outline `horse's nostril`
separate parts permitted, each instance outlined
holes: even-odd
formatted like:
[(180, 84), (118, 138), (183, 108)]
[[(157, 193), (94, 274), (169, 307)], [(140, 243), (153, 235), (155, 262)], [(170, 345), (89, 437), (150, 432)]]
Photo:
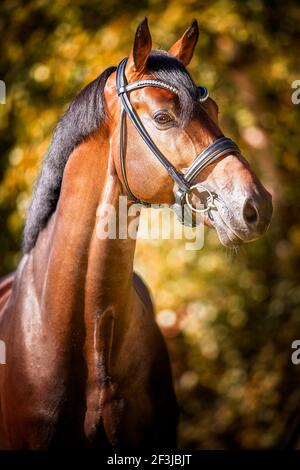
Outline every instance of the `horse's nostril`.
[(258, 220), (258, 213), (256, 208), (252, 201), (249, 199), (245, 202), (243, 210), (243, 216), (246, 223), (250, 225), (251, 224), (256, 224)]

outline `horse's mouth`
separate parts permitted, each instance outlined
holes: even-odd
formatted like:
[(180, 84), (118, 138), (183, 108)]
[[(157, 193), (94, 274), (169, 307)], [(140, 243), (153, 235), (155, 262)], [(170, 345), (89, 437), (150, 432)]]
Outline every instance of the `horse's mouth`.
[(237, 204), (231, 211), (221, 196), (216, 196), (214, 202), (216, 210), (210, 210), (205, 217), (205, 223), (215, 229), (218, 235), (220, 242), (226, 247), (236, 247), (257, 237), (251, 237), (249, 240), (249, 230), (241, 221), (237, 220), (234, 214), (240, 212)]
[(243, 239), (234, 231), (224, 219), (219, 211), (211, 211), (205, 218), (205, 223), (209, 226), (215, 229), (218, 235), (220, 242), (226, 247), (235, 247), (244, 243)]

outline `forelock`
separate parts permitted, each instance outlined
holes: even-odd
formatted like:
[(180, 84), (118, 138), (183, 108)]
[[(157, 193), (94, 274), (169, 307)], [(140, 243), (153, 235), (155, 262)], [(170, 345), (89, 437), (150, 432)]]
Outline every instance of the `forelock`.
[(157, 78), (175, 87), (178, 91), (178, 96), (180, 108), (181, 125), (186, 125), (193, 114), (198, 93), (197, 87), (183, 64), (173, 56), (164, 51), (154, 50), (149, 55), (147, 63), (147, 68), (148, 72)]

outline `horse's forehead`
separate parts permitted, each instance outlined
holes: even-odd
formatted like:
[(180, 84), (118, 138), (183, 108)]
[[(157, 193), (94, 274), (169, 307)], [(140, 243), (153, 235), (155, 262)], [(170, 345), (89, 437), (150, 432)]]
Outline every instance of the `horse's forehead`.
[(145, 88), (138, 90), (140, 92), (135, 95), (142, 101), (152, 104), (157, 104), (161, 103), (172, 106), (177, 106), (178, 102), (178, 97), (174, 93), (169, 90), (164, 89), (160, 88), (150, 87), (145, 87)]

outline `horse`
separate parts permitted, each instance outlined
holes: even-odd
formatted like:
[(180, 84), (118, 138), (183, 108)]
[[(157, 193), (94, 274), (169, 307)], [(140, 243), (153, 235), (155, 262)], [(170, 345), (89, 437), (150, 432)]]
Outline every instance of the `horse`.
[[(200, 220), (216, 230), (223, 246), (234, 246), (256, 239), (265, 233), (272, 215), (271, 196), (254, 173), (234, 142), (224, 136), (218, 124), (218, 107), (205, 88), (196, 86), (186, 68), (192, 58), (199, 34), (198, 24), (195, 20), (168, 51), (152, 49), (151, 35), (146, 17), (137, 27), (130, 55), (117, 67), (110, 67), (79, 93), (57, 125), (33, 192), (32, 200), (27, 213), (23, 238), (23, 256), (15, 272), (7, 276), (0, 285), (0, 337), (6, 344), (7, 361), (0, 369), (0, 448), (5, 449), (40, 449), (67, 448), (97, 449), (104, 452), (110, 449), (175, 449), (178, 411), (167, 347), (155, 321), (153, 304), (147, 287), (133, 269), (136, 241), (134, 237), (101, 238), (97, 234), (97, 226), (105, 217), (107, 204), (117, 209), (120, 196), (127, 196), (127, 209), (137, 202), (141, 205), (160, 204), (173, 205), (179, 215), (184, 200), (189, 199), (192, 212), (197, 209), (193, 200), (202, 198), (204, 209)], [(195, 225), (195, 214), (190, 212), (187, 224)]]

